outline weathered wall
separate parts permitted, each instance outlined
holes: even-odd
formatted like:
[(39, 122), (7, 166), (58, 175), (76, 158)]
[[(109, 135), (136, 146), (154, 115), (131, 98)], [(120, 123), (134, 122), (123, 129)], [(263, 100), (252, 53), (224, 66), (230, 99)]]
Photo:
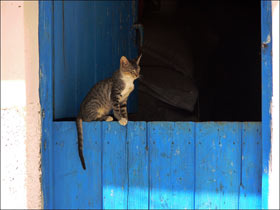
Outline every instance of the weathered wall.
[(5, 209), (10, 208), (14, 209), (19, 208), (29, 208), (38, 209), (42, 207), (41, 198), (41, 189), (40, 178), (41, 174), (40, 167), (40, 148), (41, 126), (39, 95), (39, 72), (38, 37), (38, 1), (32, 1), (28, 2), (20, 1), (1, 1), (1, 208)]
[(273, 68), (272, 73), (273, 77), (272, 81), (273, 83), (272, 90), (273, 88), (272, 95), (272, 104), (271, 108), (272, 114), (271, 112), (272, 117), (271, 132), (271, 154), (269, 180), (269, 209), (279, 209), (279, 35), (280, 37), (279, 30), (279, 13), (280, 5), (278, 1), (272, 1), (272, 61), (272, 66)]

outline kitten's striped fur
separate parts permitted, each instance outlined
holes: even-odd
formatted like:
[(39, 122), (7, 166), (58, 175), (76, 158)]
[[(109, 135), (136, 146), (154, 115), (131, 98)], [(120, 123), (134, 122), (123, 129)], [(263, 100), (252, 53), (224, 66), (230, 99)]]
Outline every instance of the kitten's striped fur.
[(121, 125), (125, 126), (128, 120), (127, 109), (127, 99), (129, 95), (133, 90), (134, 86), (133, 81), (139, 77), (140, 69), (139, 63), (141, 58), (141, 54), (138, 58), (130, 61), (124, 56), (121, 57), (120, 62), (120, 68), (114, 73), (112, 77), (101, 81), (96, 84), (89, 92), (83, 101), (80, 107), (80, 111), (77, 117), (76, 122), (78, 137), (78, 147), (79, 155), (83, 168), (86, 169), (86, 167), (83, 155), (83, 134), (82, 121), (88, 122), (91, 121), (111, 121), (114, 119), (108, 115), (112, 108), (115, 117)]

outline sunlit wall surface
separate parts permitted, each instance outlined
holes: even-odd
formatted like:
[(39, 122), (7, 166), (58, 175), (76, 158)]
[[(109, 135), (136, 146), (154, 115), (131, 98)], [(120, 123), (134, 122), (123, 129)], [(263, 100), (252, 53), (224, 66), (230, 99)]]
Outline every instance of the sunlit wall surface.
[(40, 108), (38, 92), (39, 83), (38, 38), (38, 2), (34, 1), (30, 2), (18, 1), (1, 1), (1, 209), (25, 209), (30, 208), (37, 209), (41, 208), (40, 169), (40, 135), (41, 131), (40, 120)]

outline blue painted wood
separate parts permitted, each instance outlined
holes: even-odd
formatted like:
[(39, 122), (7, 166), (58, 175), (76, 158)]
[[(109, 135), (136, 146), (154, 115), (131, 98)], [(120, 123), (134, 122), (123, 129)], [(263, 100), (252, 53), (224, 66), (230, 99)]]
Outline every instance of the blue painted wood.
[[(256, 191), (259, 186), (260, 181), (251, 169), (252, 164), (257, 165), (260, 157), (256, 155), (260, 145), (254, 149), (245, 145), (242, 149), (243, 154), (248, 150), (241, 165), (241, 137), (240, 123), (185, 123), (179, 124), (172, 122), (148, 123), (147, 135), (149, 144), (148, 156), (150, 167), (133, 176), (133, 171), (136, 167), (143, 168), (147, 161), (147, 157), (142, 148), (139, 157), (135, 157), (132, 149), (144, 140), (144, 132), (141, 128), (145, 123), (129, 123), (128, 128), (120, 126), (117, 122), (109, 123), (84, 123), (85, 135), (85, 157), (88, 168), (86, 172), (82, 170), (78, 156), (76, 141), (76, 130), (74, 122), (53, 122), (53, 88), (63, 87), (59, 84), (73, 84), (78, 92), (71, 92), (71, 97), (67, 93), (64, 105), (69, 104), (77, 109), (79, 103), (73, 104), (69, 103), (70, 98), (81, 100), (91, 86), (87, 81), (94, 82), (97, 77), (106, 75), (106, 61), (111, 59), (111, 64), (117, 66), (119, 57), (124, 51), (133, 53), (135, 48), (132, 42), (127, 43), (122, 40), (135, 36), (128, 26), (131, 24), (134, 0), (128, 5), (112, 2), (94, 1), (81, 3), (64, 1), (64, 6), (61, 2), (39, 1), (39, 47), (40, 69), (40, 100), (42, 108), (42, 179), (44, 208), (123, 208), (140, 206), (144, 208), (179, 208), (183, 206), (189, 208), (235, 208), (238, 204), (238, 190), (240, 190), (239, 207), (246, 206), (251, 209), (254, 201), (257, 207), (262, 201), (262, 208), (267, 208), (268, 188), (268, 172), (270, 145), (270, 116), (269, 112), (271, 95), (271, 42), (268, 38), (271, 31), (271, 2), (262, 2), (262, 57), (263, 61), (262, 68), (263, 107), (262, 136), (262, 197)], [(243, 131), (243, 140), (250, 145), (259, 138), (255, 123), (248, 123), (248, 131)], [(192, 131), (183, 128), (196, 126), (193, 134), (196, 150), (192, 153), (192, 146), (184, 144), (185, 139), (191, 138)], [(84, 72), (85, 67), (88, 71), (92, 66), (98, 70), (98, 66), (103, 71)], [(252, 181), (246, 176), (246, 171), (256, 176)], [(192, 206), (193, 192), (191, 188), (195, 182), (195, 199)], [(98, 30), (106, 24), (111, 31)], [(82, 41), (94, 37), (88, 46)], [(64, 72), (61, 77), (52, 74), (58, 71)], [(195, 177), (191, 176), (191, 167), (195, 167)], [(52, 78), (58, 79), (58, 83), (52, 84)], [(180, 148), (181, 158), (177, 154), (176, 148)], [(112, 57), (103, 52), (109, 49)], [(239, 189), (241, 174), (243, 187)], [(114, 37), (109, 34), (112, 32), (118, 34)], [(80, 52), (75, 56), (69, 52)], [(86, 83), (75, 83), (76, 79)], [(66, 74), (74, 72), (75, 77)], [(123, 10), (132, 11), (124, 14)], [(130, 145), (126, 141), (126, 134), (128, 138)], [(191, 157), (195, 154), (193, 164)], [(221, 148), (218, 141), (223, 142)], [(106, 43), (112, 44), (111, 49)], [(117, 36), (119, 42), (114, 42)], [(260, 170), (256, 165), (255, 171)], [(106, 139), (112, 141), (107, 144)], [(136, 200), (138, 196), (143, 200)], [(73, 32), (73, 36), (68, 35)]]
[(239, 188), (240, 180), (241, 148), (241, 134), (240, 123), (216, 123), (208, 122), (206, 123), (198, 123), (196, 126), (196, 168), (195, 209), (237, 209), (238, 207)]
[(128, 178), (127, 161), (127, 154), (126, 131), (126, 127), (122, 126), (117, 122), (103, 122), (102, 125), (103, 126), (102, 131), (102, 174), (103, 196), (103, 209), (126, 209), (127, 207)]
[(173, 135), (174, 123), (170, 122), (163, 123), (157, 122), (148, 123), (149, 148), (150, 154), (150, 201), (149, 205), (150, 209), (168, 209), (172, 208), (172, 195), (171, 168), (171, 158), (174, 147), (172, 143), (173, 141)]
[(172, 191), (172, 209), (194, 209), (194, 203), (195, 169), (194, 165), (195, 161), (195, 156), (194, 127), (194, 123), (190, 122), (175, 122), (174, 126), (173, 139), (174, 144), (173, 145), (174, 148), (172, 152), (171, 161), (172, 161), (171, 168), (171, 178), (172, 188), (169, 190)]
[(150, 156), (150, 209), (168, 209), (193, 208), (194, 201), (193, 191), (194, 193), (194, 142), (193, 123), (178, 123), (174, 124), (173, 122), (157, 122), (153, 123), (148, 123)]
[(242, 136), (242, 169), (240, 189), (239, 209), (261, 209), (261, 191), (262, 185), (261, 181), (262, 173), (262, 163), (261, 148), (262, 150), (261, 141), (261, 123), (256, 123), (252, 122), (250, 123), (243, 123)]
[[(120, 57), (124, 55), (131, 59), (137, 55), (137, 47), (134, 43), (135, 33), (132, 27), (132, 21), (136, 15), (135, 10), (132, 10), (133, 4), (135, 7), (135, 1), (55, 1), (54, 4), (54, 66), (54, 99), (55, 119), (76, 117), (81, 102), (93, 85), (99, 81), (111, 76), (114, 71), (119, 68), (119, 63)], [(128, 110), (134, 112), (137, 107), (137, 95), (134, 94), (129, 97)]]
[(75, 208), (92, 209), (100, 209), (102, 204), (101, 200), (102, 196), (101, 167), (101, 122), (89, 123), (83, 123), (84, 139), (84, 155), (87, 167), (86, 171), (82, 169), (77, 150), (77, 137), (76, 126), (74, 122), (54, 122), (53, 137), (54, 144), (53, 153), (55, 158), (53, 167), (54, 173), (54, 207), (61, 209)]
[(146, 126), (146, 122), (128, 122), (127, 131), (128, 166), (128, 202), (127, 209), (148, 209), (149, 188), (148, 183), (148, 142), (146, 137), (147, 135)]
[(262, 176), (262, 208), (267, 210), (268, 206), (268, 200), (269, 178), (269, 166), (271, 147), (271, 110), (272, 88), (272, 26), (271, 5), (271, 1), (261, 1), (261, 24), (262, 30), (261, 34), (262, 46), (262, 171), (263, 169)]
[[(95, 11), (96, 27), (95, 40), (96, 46), (94, 54), (96, 58), (95, 67), (95, 77), (97, 78), (94, 84), (98, 81), (105, 78), (110, 77), (115, 70), (119, 68), (120, 60), (121, 56), (126, 56), (129, 58), (133, 58), (137, 56), (137, 47), (133, 41), (135, 38), (135, 32), (132, 28), (133, 23), (132, 20), (136, 19), (136, 10), (132, 10), (135, 6), (135, 1), (97, 1), (95, 4)], [(135, 112), (137, 108), (138, 101), (136, 91), (133, 91), (128, 100), (128, 112)]]
[[(216, 208), (221, 209), (230, 209), (259, 207), (261, 203), (261, 197), (259, 192), (261, 185), (261, 150), (260, 137), (261, 127), (260, 123), (244, 123), (243, 130), (241, 128), (241, 123), (202, 123), (180, 122), (155, 122), (146, 124), (145, 122), (129, 122), (126, 128), (115, 122), (98, 122), (84, 123), (84, 153), (87, 166), (87, 171), (82, 170), (77, 150), (77, 138), (75, 122), (54, 122), (53, 133), (54, 149), (53, 147), (54, 162), (52, 175), (54, 179), (52, 193), (54, 200), (53, 208), (87, 208), (122, 209), (194, 209)], [(241, 150), (241, 138), (244, 143)]]
[(39, 90), (41, 109), (42, 131), (42, 142), (41, 146), (42, 162), (42, 188), (43, 194), (44, 208), (48, 209), (53, 207), (53, 155), (52, 151), (53, 147), (52, 142), (52, 127), (53, 113), (52, 104), (53, 98), (52, 85), (51, 80), (52, 82), (53, 48), (53, 32), (52, 28), (53, 24), (53, 5), (51, 1), (39, 1), (39, 24), (38, 28), (39, 34), (39, 83)]

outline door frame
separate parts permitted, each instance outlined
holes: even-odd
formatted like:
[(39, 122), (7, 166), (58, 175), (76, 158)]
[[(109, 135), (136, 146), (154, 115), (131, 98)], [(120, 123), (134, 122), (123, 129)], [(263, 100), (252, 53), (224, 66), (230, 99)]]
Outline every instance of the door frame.
[(271, 1), (261, 1), (261, 46), (262, 68), (262, 209), (268, 209), (269, 185), (269, 172), (271, 160), (271, 136), (272, 120), (271, 115), (272, 93), (272, 8)]
[(42, 127), (41, 144), (41, 163), (42, 177), (41, 179), (43, 195), (43, 203), (44, 209), (53, 209), (53, 195), (52, 191), (53, 185), (53, 166), (52, 147), (53, 149), (52, 140), (53, 112), (53, 89), (52, 84), (54, 61), (53, 63), (54, 55), (54, 49), (53, 42), (54, 38), (53, 34), (54, 18), (54, 1), (48, 1), (40, 0), (39, 3), (39, 92), (41, 108), (41, 123)]
[[(53, 195), (52, 191), (53, 185), (53, 162), (52, 151), (53, 145), (52, 138), (53, 116), (53, 88), (52, 84), (53, 80), (54, 50), (54, 33), (53, 29), (54, 23), (54, 1), (46, 1), (40, 0), (39, 3), (39, 81), (39, 89), (41, 108), (42, 134), (41, 143), (42, 167), (42, 184), (44, 208), (48, 209), (53, 207)], [(261, 1), (261, 34), (262, 74), (262, 209), (268, 209), (269, 184), (269, 173), (271, 158), (271, 115), (272, 85), (272, 17), (271, 0), (267, 1)]]

